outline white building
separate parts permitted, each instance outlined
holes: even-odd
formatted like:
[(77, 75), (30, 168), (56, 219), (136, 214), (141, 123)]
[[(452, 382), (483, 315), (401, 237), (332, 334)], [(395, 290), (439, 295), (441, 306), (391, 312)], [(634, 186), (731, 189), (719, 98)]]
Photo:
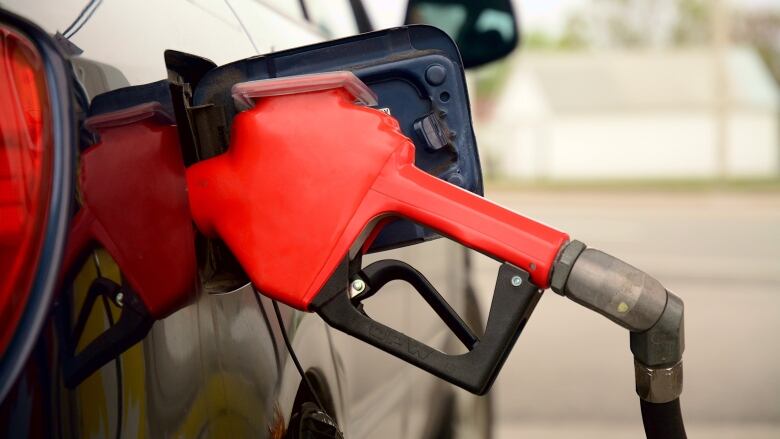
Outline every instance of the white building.
[[(479, 136), (487, 172), (512, 178), (561, 180), (608, 179), (715, 178), (720, 173), (715, 65), (711, 51), (691, 50), (594, 53), (584, 52), (520, 52), (516, 58), (505, 88), (498, 99), (491, 118), (480, 127)], [(778, 88), (755, 51), (745, 48), (735, 48), (728, 52), (725, 93), (728, 111), (722, 165), (728, 177), (770, 177), (778, 175), (780, 164)]]

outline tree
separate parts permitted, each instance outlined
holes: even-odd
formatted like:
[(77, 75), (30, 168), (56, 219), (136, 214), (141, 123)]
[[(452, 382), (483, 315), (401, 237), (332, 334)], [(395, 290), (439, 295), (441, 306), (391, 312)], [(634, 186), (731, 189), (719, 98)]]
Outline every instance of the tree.
[(752, 11), (743, 13), (735, 22), (734, 31), (734, 41), (754, 46), (769, 68), (776, 82), (780, 83), (780, 12), (760, 11)]

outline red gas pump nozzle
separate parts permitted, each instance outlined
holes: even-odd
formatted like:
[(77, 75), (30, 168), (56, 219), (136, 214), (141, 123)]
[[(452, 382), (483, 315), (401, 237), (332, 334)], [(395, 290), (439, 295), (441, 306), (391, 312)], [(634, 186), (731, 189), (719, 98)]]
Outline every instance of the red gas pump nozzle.
[[(261, 99), (250, 109), (235, 116), (229, 150), (222, 155), (195, 164), (187, 170), (190, 204), (196, 226), (207, 236), (222, 238), (260, 292), (298, 309), (318, 312), (329, 324), (473, 392), (486, 393), (539, 297), (539, 288), (548, 288), (553, 264), (568, 235), (510, 211), (426, 173), (414, 166), (414, 144), (400, 132), (398, 121), (382, 111), (355, 104), (354, 100), (371, 101), (370, 91), (349, 72), (259, 81)], [(485, 335), (479, 341), (421, 275), (396, 262), (380, 270), (372, 265), (360, 271), (360, 253), (375, 226), (385, 217), (405, 217), (505, 263), (501, 271)], [(467, 354), (451, 357), (369, 318), (359, 305), (367, 294), (349, 295), (351, 279), (359, 277), (374, 292), (388, 276), (409, 280), (470, 350)], [(328, 81), (338, 88), (322, 90), (322, 84), (313, 86), (305, 80)], [(341, 86), (346, 82), (356, 84), (357, 96)], [(299, 81), (298, 93), (291, 94), (291, 81)]]
[[(234, 119), (231, 145), (225, 154), (193, 165), (186, 172), (194, 221), (204, 234), (224, 240), (257, 288), (265, 294), (298, 309), (318, 312), (330, 325), (477, 394), (487, 392), (544, 289), (552, 285), (555, 290), (629, 328), (637, 364), (638, 391), (645, 401), (664, 403), (676, 398), (681, 390), (682, 303), (648, 275), (604, 253), (589, 249), (577, 241), (569, 243), (569, 235), (513, 212), (423, 172), (414, 165), (414, 144), (401, 133), (397, 121), (383, 112), (353, 103), (371, 101), (371, 91), (350, 73), (340, 72), (302, 77), (283, 78), (238, 85), (238, 103), (249, 107), (253, 98), (261, 99)], [(405, 217), (504, 263), (500, 269), (484, 337), (478, 339), (418, 271), (398, 261), (384, 261), (360, 268), (360, 253), (383, 217)], [(386, 283), (397, 278), (411, 283), (470, 351), (461, 355), (446, 355), (369, 318), (360, 303)], [(367, 289), (354, 288), (355, 282), (367, 284)]]
[[(104, 248), (122, 269), (121, 285), (102, 277), (97, 277), (90, 286), (78, 313), (71, 340), (64, 340), (63, 380), (67, 386), (74, 387), (105, 364), (145, 337), (155, 321), (179, 309), (194, 298), (197, 271), (195, 257), (194, 231), (189, 213), (183, 164), (176, 127), (172, 119), (157, 102), (148, 102), (136, 106), (91, 117), (85, 122), (85, 126), (100, 137), (100, 141), (81, 153), (79, 175), (82, 206), (71, 222), (67, 246), (62, 265), (61, 285), (68, 286), (93, 250), (98, 247)], [(93, 305), (102, 295), (123, 309), (117, 322), (77, 352), (77, 347)]]

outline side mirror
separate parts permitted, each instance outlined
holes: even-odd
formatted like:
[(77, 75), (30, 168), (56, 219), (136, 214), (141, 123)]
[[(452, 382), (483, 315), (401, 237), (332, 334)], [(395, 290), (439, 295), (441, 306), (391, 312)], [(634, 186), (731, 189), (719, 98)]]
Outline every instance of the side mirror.
[(506, 57), (519, 43), (519, 28), (510, 0), (409, 0), (405, 20), (405, 24), (427, 24), (435, 26), (446, 32), (456, 43), (460, 51), (465, 68), (476, 67)]

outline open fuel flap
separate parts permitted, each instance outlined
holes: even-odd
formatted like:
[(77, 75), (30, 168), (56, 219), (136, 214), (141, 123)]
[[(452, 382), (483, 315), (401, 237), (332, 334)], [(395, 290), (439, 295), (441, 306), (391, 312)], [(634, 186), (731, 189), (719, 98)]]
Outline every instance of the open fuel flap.
[[(208, 150), (221, 153), (227, 147), (234, 118), (241, 109), (234, 104), (231, 90), (235, 84), (250, 81), (324, 72), (351, 71), (377, 95), (375, 107), (387, 112), (398, 121), (401, 131), (415, 144), (415, 165), (428, 173), (479, 195), (483, 194), (482, 176), (463, 67), (457, 47), (447, 34), (432, 26), (416, 25), (378, 31), (240, 60), (211, 70), (201, 77), (193, 91), (192, 105), (196, 112), (207, 115), (209, 133), (200, 140), (209, 144)], [(434, 231), (407, 221), (400, 220), (386, 225), (371, 247), (370, 251), (392, 248), (437, 237)], [(353, 154), (362, 154), (358, 149)]]

